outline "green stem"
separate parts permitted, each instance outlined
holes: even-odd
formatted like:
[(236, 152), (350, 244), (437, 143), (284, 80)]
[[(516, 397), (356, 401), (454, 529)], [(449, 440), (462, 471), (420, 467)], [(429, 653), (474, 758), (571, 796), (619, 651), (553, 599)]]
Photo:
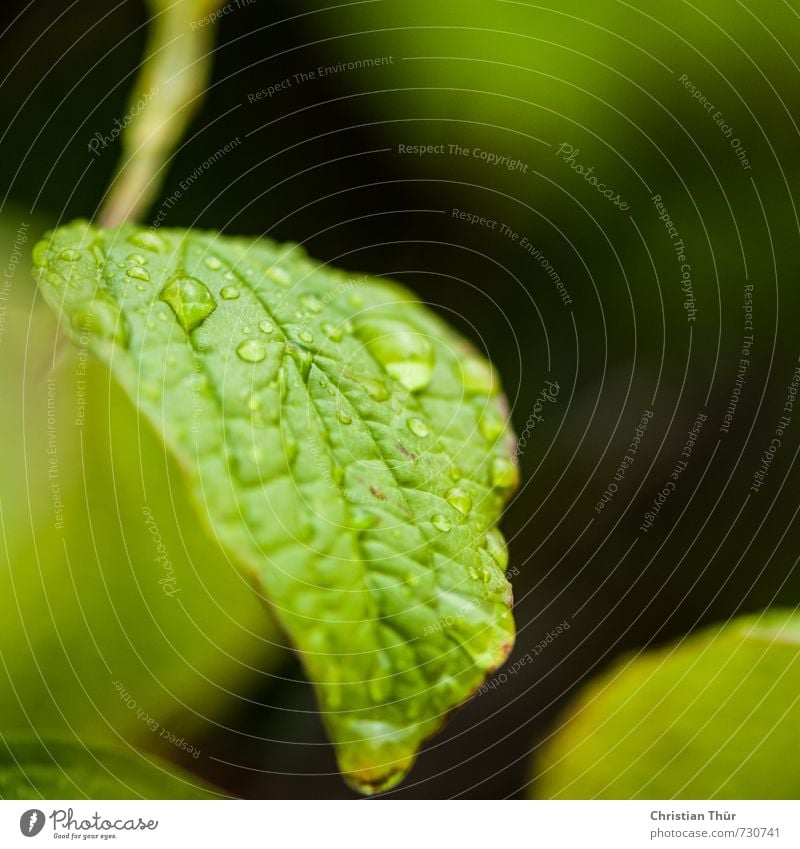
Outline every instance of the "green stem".
[(129, 100), (126, 126), (122, 133), (122, 151), (121, 160), (98, 217), (98, 223), (104, 227), (113, 227), (130, 220), (137, 220), (151, 206), (163, 183), (168, 159), (201, 104), (210, 74), (215, 28), (213, 13), (224, 0), (149, 0), (148, 6), (153, 14), (146, 49), (146, 56)]

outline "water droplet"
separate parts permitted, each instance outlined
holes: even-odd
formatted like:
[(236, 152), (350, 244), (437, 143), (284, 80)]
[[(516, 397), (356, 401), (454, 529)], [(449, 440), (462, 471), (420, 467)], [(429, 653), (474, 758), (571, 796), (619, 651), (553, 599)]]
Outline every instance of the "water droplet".
[(348, 425), (352, 422), (352, 418), (350, 414), (346, 411), (342, 409), (337, 409), (337, 418), (343, 425)]
[(503, 489), (516, 487), (519, 480), (518, 467), (510, 460), (503, 457), (497, 457), (492, 460), (490, 476), (492, 486)]
[(261, 331), (267, 334), (269, 334), (273, 332), (275, 328), (273, 322), (267, 319), (263, 319), (265, 320), (260, 321), (258, 326)]
[(315, 296), (311, 294), (305, 294), (300, 296), (299, 301), (304, 308), (315, 314), (320, 312), (323, 308), (323, 303)]
[(471, 579), (476, 580), (480, 577), (477, 571), (474, 567), (470, 566), (469, 568), (468, 566), (468, 574)]
[(311, 344), (314, 340), (313, 335), (308, 331), (301, 331), (298, 335), (299, 340), (306, 344)]
[(462, 472), (460, 468), (454, 465), (450, 469), (450, 476), (453, 481), (459, 481), (462, 477)]
[(466, 515), (470, 512), (472, 505), (472, 499), (469, 493), (461, 487), (455, 487), (447, 492), (445, 498), (451, 505), (461, 513)]
[(491, 581), (491, 572), (488, 568), (484, 567), (481, 572), (481, 575), (484, 583), (487, 584)]
[(459, 362), (462, 382), (466, 393), (471, 395), (480, 394), (491, 396), (497, 393), (498, 383), (493, 368), (489, 362), (475, 356), (468, 356)]
[(484, 548), (497, 564), (504, 573), (508, 564), (508, 551), (506, 543), (502, 535), (496, 528), (492, 528), (486, 534), (484, 538)]
[(236, 350), (237, 355), (244, 361), (250, 363), (256, 363), (262, 361), (266, 356), (266, 349), (262, 343), (254, 339), (247, 339), (239, 344)]
[(369, 352), (383, 367), (389, 375), (410, 391), (415, 392), (427, 387), (432, 377), (435, 360), (434, 348), (428, 339), (420, 333), (413, 331), (401, 322), (390, 320), (375, 320), (357, 324), (357, 333), (364, 342)]
[(150, 276), (146, 269), (139, 266), (134, 266), (129, 268), (126, 273), (128, 277), (135, 279), (141, 280), (146, 282), (150, 280)]
[(382, 382), (374, 379), (366, 377), (358, 377), (357, 380), (364, 388), (371, 399), (375, 401), (384, 401), (389, 398), (389, 392)]
[(234, 281), (237, 279), (235, 274), (234, 273), (230, 271), (226, 271), (223, 276), (224, 279), (230, 281)]
[(140, 231), (129, 235), (128, 241), (137, 247), (146, 250), (156, 253), (162, 252), (166, 249), (166, 245), (163, 239), (158, 235), (149, 231)]
[(266, 274), (274, 281), (283, 286), (288, 286), (291, 281), (289, 274), (282, 268), (278, 266), (273, 266), (267, 270)]
[(139, 254), (130, 254), (126, 259), (134, 264), (142, 266), (147, 264), (148, 260), (143, 256)]
[(497, 439), (505, 430), (506, 425), (502, 418), (494, 411), (487, 411), (481, 417), (479, 421), (479, 429), (486, 440), (492, 443), (496, 441)]
[(217, 304), (212, 294), (200, 280), (181, 274), (177, 274), (170, 279), (160, 293), (159, 298), (170, 306), (178, 321), (187, 333), (192, 331), (215, 311)]
[(239, 289), (233, 286), (226, 286), (221, 289), (220, 294), (223, 299), (228, 300), (234, 300), (239, 298), (240, 294)]
[(421, 438), (427, 437), (429, 434), (429, 429), (426, 423), (420, 418), (413, 417), (408, 419), (408, 426), (412, 433)]
[(80, 252), (76, 250), (72, 249), (64, 249), (59, 255), (59, 259), (69, 262), (77, 262), (80, 258)]
[(323, 322), (321, 325), (321, 329), (330, 340), (334, 342), (339, 342), (343, 336), (341, 330), (334, 325), (328, 322)]
[(438, 530), (444, 533), (448, 533), (451, 529), (452, 526), (450, 521), (443, 515), (437, 514), (431, 520), (433, 526)]
[(222, 269), (222, 264), (220, 260), (216, 257), (212, 256), (208, 256), (204, 258), (204, 263), (207, 268), (214, 271)]

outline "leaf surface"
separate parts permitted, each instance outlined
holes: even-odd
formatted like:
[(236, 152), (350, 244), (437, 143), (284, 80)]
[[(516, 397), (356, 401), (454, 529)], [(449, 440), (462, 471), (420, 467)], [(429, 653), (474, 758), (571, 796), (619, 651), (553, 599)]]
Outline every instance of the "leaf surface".
[(71, 335), (105, 363), (181, 464), (204, 523), (253, 579), (300, 653), (347, 780), (365, 793), (393, 786), (408, 770), (419, 747), (507, 656), (514, 640), (504, 541), (494, 526), (517, 481), (506, 408), (492, 367), (452, 330), (396, 283), (349, 275), (311, 261), (298, 246), (184, 230), (98, 229), (81, 221), (53, 232), (34, 249), (41, 289)]
[(621, 663), (584, 690), (537, 764), (536, 795), (541, 798), (609, 798), (613, 799), (796, 798), (800, 790), (800, 767), (795, 756), (800, 722), (800, 618), (795, 612), (771, 611), (758, 616), (743, 617), (723, 627), (712, 628), (674, 644)]

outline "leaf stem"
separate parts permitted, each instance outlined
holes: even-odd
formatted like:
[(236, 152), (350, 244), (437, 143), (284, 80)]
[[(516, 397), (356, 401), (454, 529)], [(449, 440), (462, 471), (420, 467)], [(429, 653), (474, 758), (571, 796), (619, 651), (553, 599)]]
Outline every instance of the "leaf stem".
[(128, 103), (127, 122), (122, 134), (122, 151), (121, 160), (98, 216), (100, 227), (113, 227), (130, 220), (137, 220), (152, 204), (163, 182), (169, 157), (201, 104), (210, 74), (214, 42), (214, 12), (224, 0), (148, 0), (152, 16), (144, 60)]

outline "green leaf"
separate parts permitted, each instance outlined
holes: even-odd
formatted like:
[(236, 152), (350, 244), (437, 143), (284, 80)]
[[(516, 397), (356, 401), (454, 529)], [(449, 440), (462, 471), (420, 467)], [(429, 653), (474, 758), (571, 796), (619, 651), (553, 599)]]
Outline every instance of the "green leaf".
[(153, 756), (102, 746), (88, 745), (75, 741), (44, 739), (33, 737), (0, 737), (0, 798), (5, 800), (26, 799), (71, 799), (85, 797), (89, 799), (197, 799), (220, 798), (217, 794), (195, 777)]
[(537, 762), (535, 792), (539, 798), (684, 798), (796, 798), (800, 792), (800, 762), (790, 754), (796, 751), (800, 712), (798, 677), (800, 666), (800, 615), (776, 611), (738, 619), (726, 626), (707, 630), (670, 646), (623, 661), (587, 688), (573, 705), (559, 731)]
[(417, 749), (508, 655), (514, 639), (505, 545), (495, 525), (516, 482), (505, 403), (490, 365), (446, 325), (397, 284), (354, 276), (312, 262), (297, 246), (181, 230), (151, 231), (127, 226), (107, 232), (79, 222), (56, 231), (34, 249), (42, 290), (74, 337), (88, 336), (88, 348), (105, 363), (181, 464), (205, 524), (257, 584), (300, 653), (348, 782), (368, 793), (392, 786), (409, 770)]

